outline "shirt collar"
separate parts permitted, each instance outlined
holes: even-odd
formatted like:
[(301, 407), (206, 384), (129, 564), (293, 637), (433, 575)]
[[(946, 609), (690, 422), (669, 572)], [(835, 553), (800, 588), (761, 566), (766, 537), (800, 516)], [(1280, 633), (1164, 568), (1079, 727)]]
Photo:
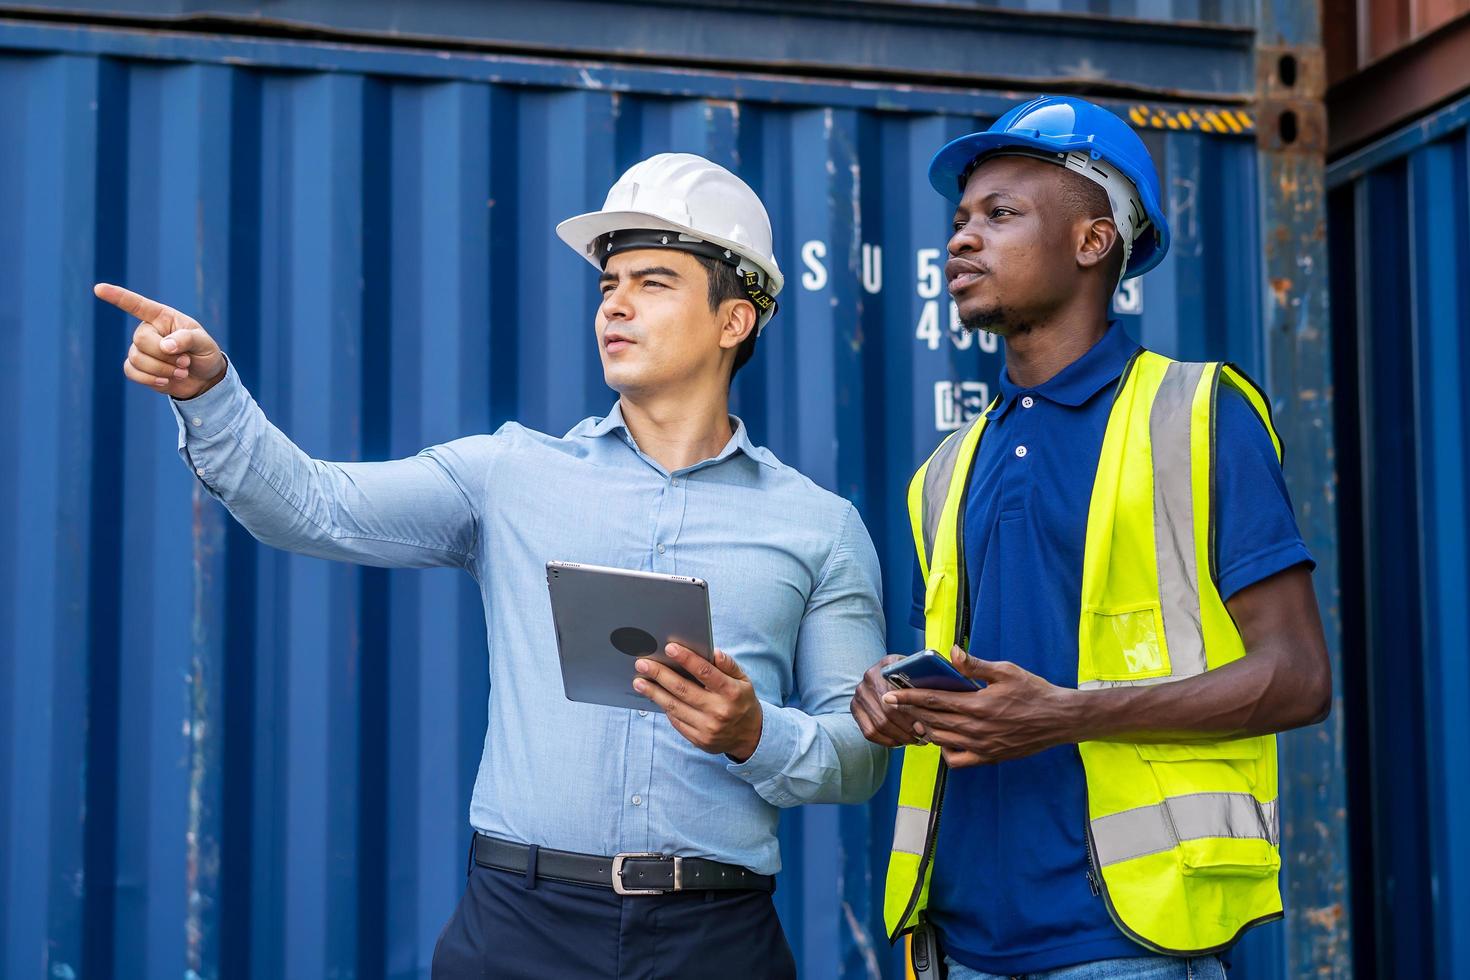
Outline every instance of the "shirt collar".
[[(685, 469), (692, 470), (724, 461), (738, 451), (769, 468), (776, 468), (777, 462), (774, 457), (767, 449), (755, 445), (749, 437), (748, 428), (739, 417), (731, 415), (732, 436), (720, 453), (712, 458)], [(590, 436), (598, 437), (619, 433), (630, 447), (641, 453), (626, 423), (620, 400), (615, 402), (608, 415), (595, 421), (587, 431)]]
[(1030, 392), (1062, 405), (1078, 407), (1119, 378), (1139, 345), (1129, 337), (1117, 321), (1112, 321), (1106, 333), (1082, 356), (1049, 380), (1031, 389), (1024, 388), (1014, 383), (1003, 366), (1000, 377), (1000, 404), (990, 413), (991, 419), (1002, 415), (1020, 394)]

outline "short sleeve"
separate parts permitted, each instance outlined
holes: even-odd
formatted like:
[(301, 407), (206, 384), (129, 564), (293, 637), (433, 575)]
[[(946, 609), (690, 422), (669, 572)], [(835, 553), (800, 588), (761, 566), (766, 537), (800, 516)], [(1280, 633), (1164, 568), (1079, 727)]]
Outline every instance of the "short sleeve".
[(1299, 564), (1316, 567), (1298, 529), (1284, 477), (1267, 430), (1245, 397), (1230, 385), (1220, 385), (1216, 424), (1215, 478), (1216, 562), (1220, 595), (1226, 600), (1244, 588)]

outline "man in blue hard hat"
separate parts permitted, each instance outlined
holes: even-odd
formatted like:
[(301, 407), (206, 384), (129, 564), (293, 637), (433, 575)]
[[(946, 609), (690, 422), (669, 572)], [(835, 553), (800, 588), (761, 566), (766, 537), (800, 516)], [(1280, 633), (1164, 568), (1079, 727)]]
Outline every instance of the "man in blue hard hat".
[(939, 151), (929, 169), (932, 185), (956, 206), (946, 274), (964, 325), (1000, 334), (1007, 350), (999, 394), (983, 414), (943, 441), (913, 479), (908, 500), (917, 553), (913, 621), (976, 687), (974, 691), (891, 690), (874, 666), (854, 697), (853, 711), (867, 738), (906, 749), (884, 907), (891, 938), (912, 932), (915, 970), (959, 980), (996, 976), (1187, 978), (1224, 975), (1219, 957), (1247, 928), (1281, 916), (1275, 732), (1321, 721), (1331, 706), (1330, 668), (1310, 575), (1313, 564), (1296, 526), (1280, 467), (1281, 448), (1262, 392), (1231, 364), (1178, 362), (1141, 348), (1108, 318), (1110, 296), (1122, 278), (1144, 274), (1164, 257), (1170, 241), (1155, 168), (1141, 140), (1114, 114), (1077, 98), (1041, 97), (1014, 108), (987, 131), (959, 138)]

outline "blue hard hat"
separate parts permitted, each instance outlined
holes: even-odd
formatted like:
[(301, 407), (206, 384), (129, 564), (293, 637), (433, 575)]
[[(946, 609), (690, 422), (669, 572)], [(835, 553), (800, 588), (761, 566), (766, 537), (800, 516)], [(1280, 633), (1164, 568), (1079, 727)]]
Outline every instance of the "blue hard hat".
[(1041, 96), (1016, 106), (999, 118), (988, 130), (963, 136), (942, 147), (930, 162), (929, 177), (931, 185), (944, 197), (957, 205), (963, 194), (962, 179), (967, 178), (975, 160), (989, 153), (1008, 148), (1023, 148), (1052, 154), (1084, 151), (1111, 164), (1133, 183), (1150, 222), (1133, 245), (1124, 278), (1141, 275), (1159, 263), (1169, 248), (1170, 231), (1161, 206), (1158, 174), (1147, 148), (1130, 126), (1112, 112), (1078, 97)]

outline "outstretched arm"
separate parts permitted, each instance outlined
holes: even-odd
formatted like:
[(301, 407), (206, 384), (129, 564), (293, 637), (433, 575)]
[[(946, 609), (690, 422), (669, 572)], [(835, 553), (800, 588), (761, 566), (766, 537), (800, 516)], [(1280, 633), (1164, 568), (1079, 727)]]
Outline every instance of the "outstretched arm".
[(209, 493), (219, 499), (260, 542), (318, 557), (382, 566), (458, 565), (474, 571), (477, 536), (476, 508), (494, 439), (478, 436), (435, 447), (407, 459), (377, 463), (332, 463), (311, 458), (267, 420), (220, 349), (204, 328), (185, 314), (120, 287), (99, 283), (95, 295), (140, 319), (123, 370), (129, 380), (168, 396), (179, 423), (179, 453)]

